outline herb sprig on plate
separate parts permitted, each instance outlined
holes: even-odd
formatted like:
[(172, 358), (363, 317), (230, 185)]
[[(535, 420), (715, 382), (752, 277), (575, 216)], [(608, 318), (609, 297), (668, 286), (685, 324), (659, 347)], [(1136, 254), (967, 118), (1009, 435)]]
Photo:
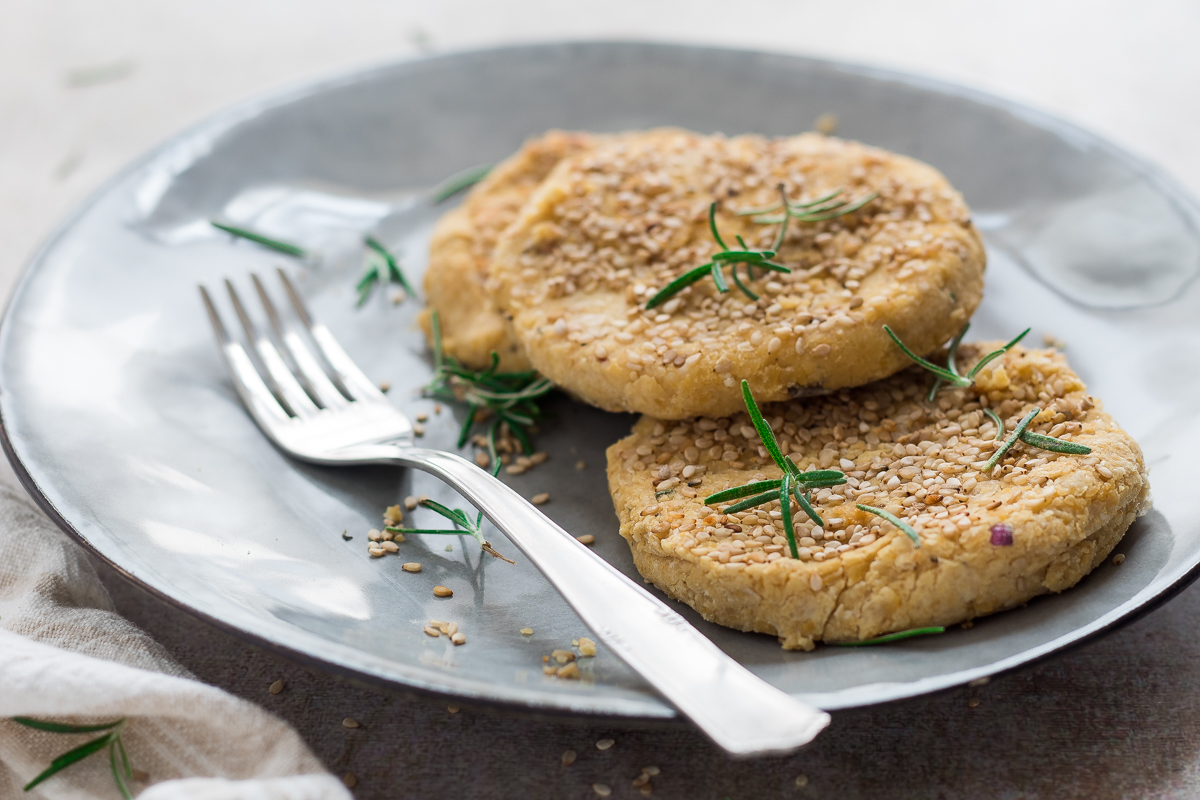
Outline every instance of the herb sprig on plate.
[(431, 198), (434, 204), (443, 202), (458, 193), (476, 184), (489, 174), (494, 165), (490, 164), (486, 164), (472, 167), (455, 174), (433, 189), (431, 193)]
[[(789, 217), (803, 223), (819, 222), (855, 212), (879, 196), (879, 192), (871, 192), (853, 201), (843, 198), (844, 190), (839, 189), (808, 203), (793, 203), (787, 200), (786, 195), (782, 196), (780, 202), (765, 208), (743, 210), (736, 212), (738, 216), (754, 216), (753, 221), (760, 224), (772, 224), (785, 223)], [(772, 214), (783, 209), (787, 210), (782, 214)]]
[[(847, 482), (845, 474), (838, 470), (823, 470), (801, 471), (795, 462), (783, 455), (773, 431), (763, 417), (747, 381), (743, 380), (741, 386), (743, 398), (753, 426), (769, 456), (783, 472), (781, 479), (758, 481), (718, 492), (705, 498), (705, 504), (711, 507), (731, 501), (736, 501), (722, 512), (728, 514), (775, 501), (779, 502), (785, 533), (792, 558), (799, 558), (791, 506), (792, 499), (815, 524), (824, 527), (825, 523), (813, 507), (810, 498), (811, 490), (841, 485)], [(920, 547), (920, 540), (915, 530), (885, 510), (859, 504), (859, 509), (879, 516), (897, 526), (913, 540), (915, 546)]]
[(64, 753), (53, 760), (51, 765), (24, 786), (24, 791), (28, 792), (47, 779), (70, 766), (107, 747), (109, 751), (109, 760), (115, 784), (122, 797), (129, 800), (134, 797), (127, 784), (133, 777), (134, 771), (121, 737), (127, 720), (123, 718), (111, 722), (89, 725), (73, 725), (55, 722), (45, 722), (24, 717), (13, 717), (12, 721), (29, 728), (57, 734), (74, 734), (104, 731), (103, 735)]
[(366, 252), (364, 271), (356, 286), (358, 297), (357, 305), (361, 307), (366, 301), (376, 286), (386, 282), (399, 284), (407, 297), (416, 297), (417, 293), (400, 267), (398, 258), (385, 247), (379, 240), (372, 236), (367, 236), (364, 241)]
[(272, 238), (247, 228), (239, 227), (220, 222), (216, 220), (208, 220), (213, 227), (230, 234), (235, 238), (241, 238), (258, 244), (274, 251), (297, 258), (305, 258), (308, 254), (308, 250), (298, 245), (281, 240)]
[(504, 426), (519, 441), (525, 454), (532, 454), (534, 449), (529, 430), (543, 415), (537, 401), (554, 389), (554, 384), (534, 371), (499, 372), (499, 355), (493, 352), (491, 365), (486, 370), (470, 370), (444, 352), (439, 314), (435, 310), (431, 317), (434, 353), (434, 376), (422, 391), (423, 395), (467, 407), (457, 444), (461, 448), (466, 444), (475, 425), (491, 417), (487, 435), (488, 445), (494, 470), (498, 463), (496, 442)]
[[(966, 375), (960, 375), (956, 362), (958, 348), (963, 337), (969, 328), (969, 323), (953, 340), (948, 350), (946, 367), (940, 367), (912, 352), (887, 325), (883, 326), (885, 331), (900, 348), (906, 356), (923, 368), (935, 375), (936, 379), (927, 398), (931, 402), (944, 384), (959, 388), (972, 386), (978, 374), (987, 364), (1006, 353), (1029, 333), (1031, 329), (1027, 328), (1016, 337), (1001, 347), (983, 356)], [(1041, 411), (1041, 407), (1034, 407), (1018, 424), (1012, 433), (986, 463), (982, 471), (990, 472), (1018, 441), (1040, 449), (1066, 454), (1083, 455), (1093, 452), (1088, 446), (1029, 431), (1028, 427)], [(996, 440), (1005, 436), (1005, 423), (993, 409), (983, 409), (985, 413), (997, 427)]]

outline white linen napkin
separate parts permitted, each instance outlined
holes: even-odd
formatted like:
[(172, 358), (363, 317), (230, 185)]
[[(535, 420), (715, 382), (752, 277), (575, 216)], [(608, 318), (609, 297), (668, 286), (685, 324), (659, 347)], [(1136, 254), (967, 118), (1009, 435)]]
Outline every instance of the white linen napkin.
[(146, 634), (114, 612), (110, 598), (80, 548), (15, 491), (0, 486), (0, 798), (119, 798), (105, 749), (61, 771), (25, 795), (21, 788), (63, 753), (101, 734), (57, 734), (30, 729), (11, 721), (16, 715), (76, 725), (129, 718), (121, 737), (141, 780), (130, 787), (141, 800), (349, 800), (351, 794), (323, 766), (289, 725), (255, 705), (197, 681)]

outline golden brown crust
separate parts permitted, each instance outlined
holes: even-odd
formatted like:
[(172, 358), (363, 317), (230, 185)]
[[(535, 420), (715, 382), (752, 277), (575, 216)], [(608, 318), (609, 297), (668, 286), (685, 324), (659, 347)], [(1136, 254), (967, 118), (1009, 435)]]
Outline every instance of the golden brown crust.
[[(604, 409), (637, 411), (668, 419), (735, 412), (741, 405), (738, 383), (749, 378), (764, 401), (775, 401), (866, 383), (894, 373), (907, 363), (881, 330), (888, 323), (917, 353), (931, 352), (960, 330), (981, 298), (985, 254), (961, 198), (936, 170), (918, 161), (863, 145), (812, 134), (773, 140), (755, 136), (704, 136), (676, 129), (622, 134), (560, 163), (524, 206), (517, 221), (501, 236), (494, 253), (489, 286), (499, 306), (513, 315), (516, 332), (534, 366), (565, 389)], [(746, 284), (761, 298), (754, 303), (734, 287), (723, 295), (707, 277), (650, 312), (643, 307), (656, 290), (719, 251), (706, 225), (709, 202), (720, 198), (719, 229), (728, 244), (740, 233), (751, 248), (769, 248), (779, 228), (734, 213), (778, 202), (777, 184), (786, 184), (791, 200), (812, 200), (840, 188), (848, 198), (881, 194), (859, 212), (823, 221), (792, 225), (777, 260), (794, 269), (791, 275), (761, 274)]]
[(561, 158), (587, 147), (592, 138), (589, 134), (552, 131), (527, 142), (518, 152), (496, 166), (469, 193), (462, 204), (441, 217), (432, 234), (429, 264), (424, 281), (427, 306), (417, 319), (428, 337), (432, 337), (431, 310), (438, 310), (446, 352), (471, 368), (484, 368), (491, 364), (491, 352), (498, 353), (503, 371), (525, 371), (531, 366), (513, 332), (510, 321), (497, 309), (484, 288), (493, 248), (502, 231), (515, 220), (521, 207)]
[[(705, 495), (754, 480), (778, 478), (781, 471), (764, 456), (744, 413), (723, 420), (701, 419), (671, 424), (647, 417), (608, 451), (608, 476), (622, 530), (642, 575), (718, 624), (777, 635), (786, 649), (811, 649), (815, 641), (852, 641), (927, 625), (948, 625), (1017, 606), (1033, 597), (1070, 588), (1108, 556), (1146, 501), (1148, 484), (1140, 448), (1099, 406), (1057, 352), (1015, 349), (982, 371), (973, 388), (941, 391), (934, 406), (924, 400), (932, 378), (915, 367), (878, 383), (829, 397), (763, 407), (786, 452), (799, 466), (843, 468), (851, 485), (814, 492), (814, 505), (827, 523), (825, 531), (797, 515), (801, 560), (789, 557), (776, 503), (730, 517), (703, 505)], [(1036, 405), (1043, 409), (1030, 428), (1092, 447), (1090, 455), (1062, 455), (1018, 444), (990, 475), (980, 471), (998, 444), (981, 403), (1001, 414), (1009, 431)], [(905, 518), (921, 535), (920, 549), (890, 523), (856, 509), (856, 502), (881, 507)], [(991, 545), (993, 526), (1011, 526), (1012, 546)], [(960, 363), (970, 366), (986, 350), (981, 346), (963, 346)]]

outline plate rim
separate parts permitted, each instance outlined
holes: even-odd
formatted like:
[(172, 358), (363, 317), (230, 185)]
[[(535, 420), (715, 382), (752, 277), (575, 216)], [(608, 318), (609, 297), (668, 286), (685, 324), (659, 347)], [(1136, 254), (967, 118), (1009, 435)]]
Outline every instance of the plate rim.
[[(9, 348), (14, 316), (34, 275), (60, 241), (95, 206), (129, 178), (183, 143), (205, 137), (212, 141), (241, 122), (312, 95), (371, 79), (392, 71), (421, 64), (517, 51), (527, 52), (622, 47), (673, 52), (717, 54), (732, 58), (756, 57), (806, 63), (811, 67), (881, 81), (891, 82), (966, 100), (1009, 113), (1066, 140), (1097, 148), (1149, 181), (1200, 233), (1200, 203), (1164, 168), (1069, 120), (1027, 104), (950, 81), (883, 67), (772, 50), (725, 47), (657, 40), (579, 38), (459, 48), (433, 54), (385, 59), (306, 79), (291, 81), (228, 105), (175, 132), (116, 171), (55, 224), (24, 265), (8, 299), (0, 326), (0, 363)], [(405, 681), (379, 675), (364, 664), (357, 667), (309, 652), (202, 611), (135, 576), (96, 547), (61, 513), (29, 472), (8, 432), (7, 416), (10, 392), (0, 392), (0, 445), (25, 491), (58, 527), (118, 575), (157, 598), (243, 641), (304, 665), (388, 691), (443, 699), (452, 697), (483, 706), (497, 707), (532, 716), (619, 719), (631, 721), (682, 722), (671, 706), (653, 693), (645, 703), (608, 700), (609, 709), (578, 706), (585, 697), (541, 695), (525, 698), (492, 696), (467, 689), (478, 681), (449, 677), (443, 682)], [(1153, 583), (1094, 621), (1043, 644), (987, 665), (901, 684), (877, 684), (801, 697), (808, 700), (821, 699), (821, 707), (834, 710), (871, 706), (946, 691), (979, 678), (999, 676), (1083, 646), (1158, 609), (1200, 577), (1200, 555), (1191, 566), (1178, 568), (1153, 589)], [(656, 705), (662, 713), (628, 713), (612, 707)], [(1164, 303), (1171, 302), (1200, 278), (1197, 271)], [(320, 638), (308, 632), (302, 638)]]

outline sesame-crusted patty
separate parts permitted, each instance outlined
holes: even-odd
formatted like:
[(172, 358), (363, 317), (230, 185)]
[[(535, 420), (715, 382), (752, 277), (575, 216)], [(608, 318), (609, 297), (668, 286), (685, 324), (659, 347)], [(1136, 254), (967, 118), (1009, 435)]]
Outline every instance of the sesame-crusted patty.
[[(494, 249), (489, 286), (499, 306), (512, 315), (516, 332), (534, 367), (568, 391), (601, 408), (642, 412), (666, 419), (733, 413), (741, 407), (740, 379), (749, 379), (761, 401), (772, 402), (866, 383), (893, 374), (908, 363), (881, 330), (888, 323), (916, 353), (930, 353), (961, 329), (981, 298), (985, 255), (961, 197), (936, 170), (915, 160), (863, 145), (814, 134), (785, 138), (703, 136), (677, 129), (622, 134), (561, 162), (530, 199)], [(750, 249), (770, 249), (780, 226), (737, 213), (778, 203), (781, 182), (791, 202), (811, 202), (838, 190), (847, 201), (879, 195), (854, 213), (814, 222), (791, 221), (784, 245), (774, 259), (793, 270), (788, 274), (760, 271), (745, 285), (759, 298), (754, 302), (730, 280), (728, 292), (720, 295), (712, 278), (702, 279), (651, 310), (644, 307), (659, 289), (720, 251), (707, 225), (710, 202), (718, 199), (717, 230), (735, 250), (739, 234)]]
[[(752, 481), (780, 477), (745, 414), (671, 422), (643, 417), (630, 435), (608, 449), (608, 477), (620, 523), (641, 574), (712, 621), (743, 630), (774, 634), (787, 649), (811, 649), (816, 641), (853, 641), (924, 626), (953, 624), (1019, 605), (1038, 595), (1068, 589), (1099, 564), (1115, 546), (1147, 500), (1148, 484), (1140, 448), (1102, 409), (1057, 351), (1014, 349), (981, 371), (973, 387), (942, 391), (931, 405), (926, 399), (931, 377), (915, 367), (878, 383), (830, 396), (770, 405), (762, 409), (784, 452), (802, 468), (822, 467), (844, 470), (848, 484), (813, 492), (813, 505), (827, 525), (818, 528), (801, 511), (794, 514), (800, 559), (791, 558), (777, 502), (730, 516), (703, 504), (707, 495)], [(1035, 405), (1043, 409), (1029, 429), (1089, 446), (1088, 455), (1058, 454), (1018, 443), (989, 474), (982, 468), (1001, 443), (983, 408), (995, 410), (1010, 431)], [(920, 548), (889, 522), (855, 508), (859, 503), (885, 509), (905, 520), (920, 535)], [(958, 363), (970, 365), (991, 347), (963, 345)]]
[(515, 220), (522, 205), (561, 159), (586, 147), (592, 139), (588, 134), (553, 131), (528, 141), (519, 151), (502, 162), (471, 190), (461, 205), (444, 215), (433, 230), (428, 269), (423, 283), (428, 304), (418, 319), (428, 338), (432, 336), (431, 310), (439, 312), (445, 352), (471, 368), (484, 368), (491, 364), (491, 352), (498, 353), (503, 371), (525, 371), (531, 366), (512, 332), (511, 322), (496, 309), (484, 287), (494, 245), (503, 230)]

